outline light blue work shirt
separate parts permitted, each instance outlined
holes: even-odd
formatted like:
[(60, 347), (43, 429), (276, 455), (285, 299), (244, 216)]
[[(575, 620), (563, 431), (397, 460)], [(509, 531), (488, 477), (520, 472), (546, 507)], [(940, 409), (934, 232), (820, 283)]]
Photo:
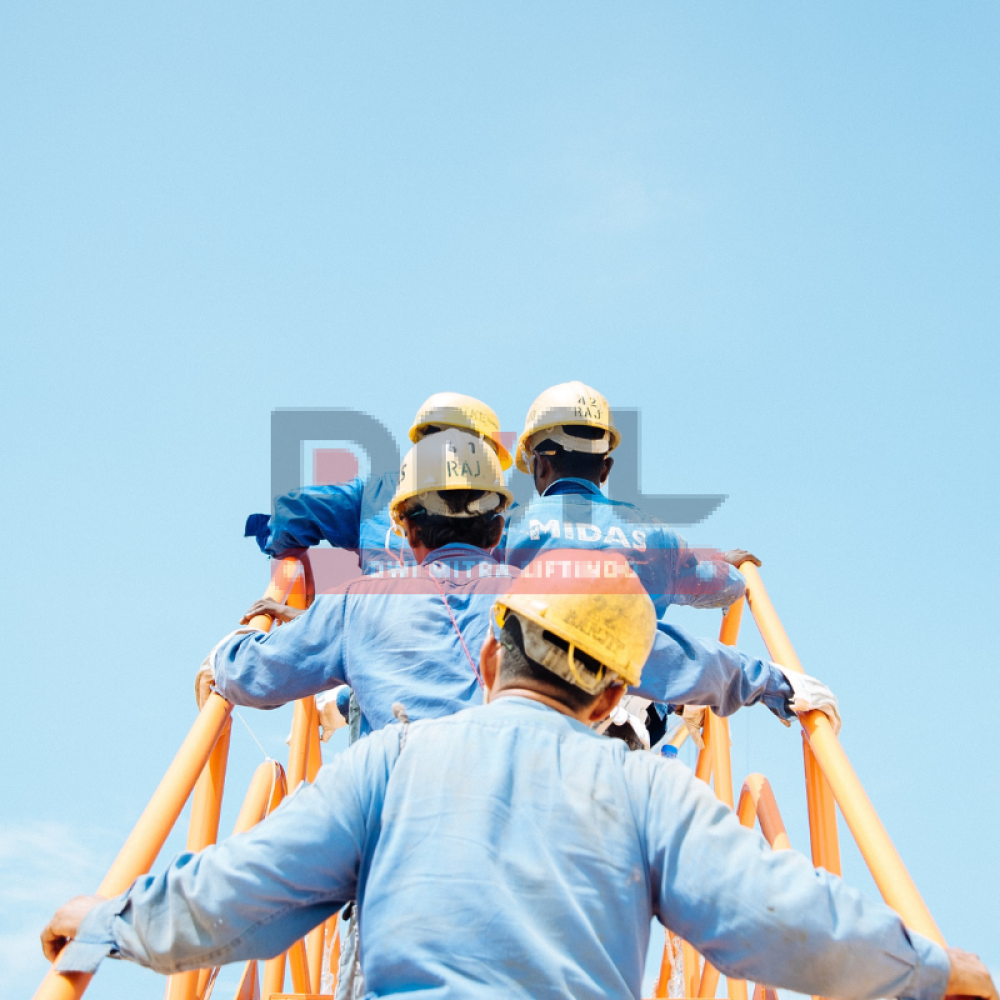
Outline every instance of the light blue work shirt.
[(607, 498), (596, 484), (583, 479), (565, 478), (552, 483), (541, 496), (536, 497), (508, 523), (504, 553), (509, 564), (522, 568), (542, 551), (549, 549), (616, 549), (624, 554), (654, 601), (658, 615), (662, 615), (671, 603), (701, 608), (727, 607), (745, 594), (745, 582), (739, 571), (721, 558), (700, 558), (673, 529), (664, 523), (653, 519), (632, 504)]
[(358, 477), (347, 483), (306, 487), (292, 491), (277, 498), (269, 524), (269, 535), (263, 551), (277, 558), (291, 550), (314, 546), (325, 540), (335, 547), (357, 551), (362, 573), (386, 571), (401, 564), (415, 565), (415, 558), (406, 540), (393, 532), (388, 506), (398, 485), (398, 473), (392, 472), (367, 480)]
[[(505, 593), (518, 571), (494, 559), (486, 550), (451, 543), (431, 552), (420, 567), (400, 568), (379, 576), (359, 577), (336, 594), (319, 596), (307, 612), (273, 631), (235, 634), (214, 652), (215, 687), (224, 698), (238, 705), (269, 709), (346, 683), (353, 689), (362, 714), (362, 733), (381, 728), (393, 720), (392, 704), (401, 701), (411, 719), (436, 718), (482, 702), (479, 655), (490, 628), (490, 610), (499, 593)], [(759, 701), (784, 718), (792, 718), (786, 702), (792, 692), (780, 669), (722, 643), (696, 639), (679, 628), (660, 622), (653, 648), (634, 693), (659, 703), (709, 705), (722, 716)]]
[(401, 727), (394, 725), (356, 744), (321, 769), (314, 786), (305, 786), (253, 830), (196, 854), (183, 854), (161, 875), (140, 877), (128, 892), (91, 910), (56, 965), (60, 971), (92, 972), (109, 953), (167, 973), (277, 955), (351, 899), (358, 901), (361, 962), (369, 997), (419, 997), (447, 1000), (639, 997), (653, 916), (693, 945), (723, 974), (810, 994), (856, 1000), (890, 997), (941, 1000), (949, 976), (944, 949), (905, 928), (897, 915), (791, 851), (772, 852), (759, 832), (749, 830), (683, 765), (598, 736), (581, 723), (529, 699), (506, 697), (444, 719), (411, 724), (401, 750)]

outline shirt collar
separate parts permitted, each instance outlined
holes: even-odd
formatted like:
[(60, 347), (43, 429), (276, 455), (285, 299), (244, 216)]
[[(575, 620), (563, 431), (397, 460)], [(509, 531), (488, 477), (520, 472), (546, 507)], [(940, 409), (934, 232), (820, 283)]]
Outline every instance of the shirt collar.
[(466, 561), (470, 560), (496, 563), (497, 561), (490, 552), (478, 547), (463, 543), (450, 543), (431, 551), (420, 564), (425, 567), (437, 562), (446, 562), (458, 559)]
[(542, 495), (544, 497), (565, 494), (579, 494), (588, 493), (593, 495), (600, 494), (601, 490), (599, 486), (590, 481), (573, 477), (566, 477), (555, 481), (549, 485)]

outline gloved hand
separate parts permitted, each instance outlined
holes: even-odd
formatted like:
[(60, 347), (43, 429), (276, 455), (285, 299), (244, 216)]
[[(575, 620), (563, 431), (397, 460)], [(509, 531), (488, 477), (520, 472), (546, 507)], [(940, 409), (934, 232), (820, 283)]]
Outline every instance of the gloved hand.
[(705, 745), (702, 733), (704, 727), (707, 708), (703, 706), (691, 705), (684, 705), (681, 712), (681, 718), (692, 740), (699, 750), (703, 750)]
[(840, 733), (841, 721), (837, 699), (831, 690), (819, 680), (809, 675), (785, 669), (778, 664), (773, 664), (782, 672), (792, 690), (793, 694), (790, 704), (791, 709), (798, 714), (815, 710), (822, 711), (830, 721), (835, 734)]

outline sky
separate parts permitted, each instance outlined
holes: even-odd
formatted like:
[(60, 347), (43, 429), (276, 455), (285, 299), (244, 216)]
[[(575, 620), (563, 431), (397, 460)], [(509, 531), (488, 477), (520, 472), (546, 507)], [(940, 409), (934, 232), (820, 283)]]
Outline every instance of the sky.
[[(4, 633), (0, 837), (0, 993), (27, 997), (46, 968), (36, 936), (57, 904), (96, 887), (194, 718), (193, 677), (203, 657), (266, 586), (269, 564), (241, 533), (245, 514), (269, 509), (270, 413), (282, 407), (346, 407), (373, 413), (402, 441), (418, 404), (433, 391), (461, 391), (487, 400), (513, 432), (536, 395), (551, 384), (577, 378), (642, 414), (642, 473), (645, 492), (727, 494), (719, 510), (684, 533), (692, 544), (750, 548), (763, 560), (762, 576), (806, 669), (835, 688), (845, 722), (841, 740), (945, 937), (1000, 969), (995, 901), (1000, 893), (1000, 783), (992, 704), (996, 692), (998, 420), (1000, 9), (991, 3), (602, 3), (72, 4), (41, 1), (0, 12), (0, 281), (3, 573), (12, 607)], [(734, 777), (756, 770), (771, 778), (794, 846), (808, 849), (799, 736), (756, 707), (732, 719)], [(282, 759), (291, 711), (239, 713), (222, 829), (230, 828), (250, 774), (265, 752)], [(109, 962), (87, 995), (159, 998), (163, 984), (153, 974)], [(845, 878), (876, 893), (842, 826)], [(718, 632), (718, 613), (678, 612), (673, 620), (707, 637)], [(159, 865), (183, 848), (183, 829), (164, 848)], [(748, 619), (744, 648), (764, 652)]]

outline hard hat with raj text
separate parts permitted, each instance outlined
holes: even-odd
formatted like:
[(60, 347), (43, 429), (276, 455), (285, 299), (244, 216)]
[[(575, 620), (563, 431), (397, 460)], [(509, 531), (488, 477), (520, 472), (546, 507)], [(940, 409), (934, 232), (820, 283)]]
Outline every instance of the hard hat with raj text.
[[(398, 529), (407, 503), (415, 499), (430, 513), (459, 518), (476, 516), (493, 511), (500, 514), (512, 500), (512, 494), (505, 484), (499, 459), (490, 446), (475, 434), (450, 427), (438, 433), (431, 434), (417, 441), (401, 462), (398, 487), (390, 505), (390, 514)], [(483, 490), (483, 495), (473, 500), (462, 510), (454, 511), (436, 494), (453, 490)]]
[[(531, 455), (535, 444), (544, 438), (541, 432), (549, 431), (544, 437), (551, 438), (568, 450), (604, 454), (616, 448), (620, 441), (620, 434), (614, 425), (613, 418), (606, 398), (594, 389), (577, 380), (550, 387), (536, 399), (530, 408), (516, 448), (516, 466), (521, 472), (529, 473)], [(573, 437), (562, 432), (563, 426), (586, 426), (605, 431), (604, 435), (595, 440)]]
[(416, 443), (428, 434), (445, 427), (456, 427), (482, 436), (491, 446), (499, 459), (501, 467), (504, 471), (512, 465), (512, 457), (499, 438), (500, 423), (494, 410), (478, 399), (459, 393), (444, 392), (435, 394), (428, 398), (418, 410), (409, 433), (410, 440)]
[[(508, 614), (515, 614), (521, 622), (526, 655), (570, 683), (595, 695), (615, 681), (637, 686), (655, 639), (657, 615), (652, 601), (623, 554), (613, 551), (545, 550), (527, 566), (505, 595), (498, 597), (494, 605), (494, 617), (501, 629)], [(546, 633), (562, 641), (553, 642)]]

